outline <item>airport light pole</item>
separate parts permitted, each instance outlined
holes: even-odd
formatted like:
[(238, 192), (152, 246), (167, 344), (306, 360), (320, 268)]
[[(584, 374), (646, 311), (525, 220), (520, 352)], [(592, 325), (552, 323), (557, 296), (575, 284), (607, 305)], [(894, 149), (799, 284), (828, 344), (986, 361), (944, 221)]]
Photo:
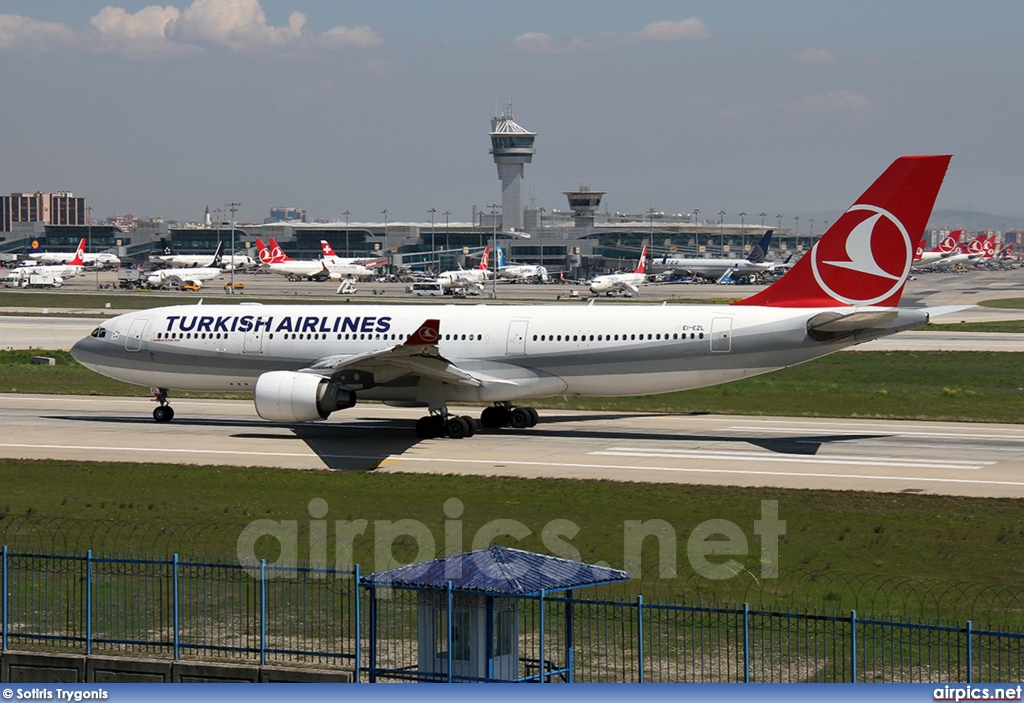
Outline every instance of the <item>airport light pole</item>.
[(231, 265), (230, 294), (234, 295), (235, 291), (234, 275), (235, 271), (235, 229), (234, 225), (235, 219), (235, 215), (240, 204), (236, 202), (232, 202), (225, 205), (229, 208), (231, 215)]
[(345, 217), (346, 226), (345, 229), (345, 256), (350, 258), (349, 247), (349, 216), (352, 214), (347, 210), (342, 213)]
[(435, 256), (435, 225), (434, 227), (435, 220), (436, 208), (432, 208), (428, 211), (431, 215), (431, 227), (430, 250), (431, 251), (430, 258), (432, 267), (434, 264), (433, 260)]
[[(492, 237), (491, 254), (494, 258), (495, 262), (497, 261), (497, 246), (496, 235), (497, 231), (496, 224), (496, 218), (497, 212), (500, 206), (493, 203), (489, 205), (491, 210), (492, 222)], [(495, 273), (492, 274), (492, 293), (491, 298), (496, 300), (497, 294), (497, 276), (496, 274), (497, 264), (495, 264)], [(490, 268), (490, 264), (488, 261), (488, 268)]]
[[(452, 213), (447, 210), (442, 213), (445, 217), (446, 222), (445, 225), (445, 248), (446, 252), (450, 247), (449, 240), (449, 218)], [(440, 269), (440, 263), (439, 266)]]
[(724, 232), (723, 227), (725, 211), (720, 209), (719, 213), (720, 219), (720, 247), (722, 252), (722, 256), (725, 256)]
[(745, 253), (746, 252), (745, 245), (745, 216), (748, 214), (744, 211), (739, 213), (739, 215), (741, 218), (741, 251)]
[(794, 218), (795, 225), (794, 230), (794, 244), (799, 250), (799, 235), (798, 226), (800, 218), (797, 214)]

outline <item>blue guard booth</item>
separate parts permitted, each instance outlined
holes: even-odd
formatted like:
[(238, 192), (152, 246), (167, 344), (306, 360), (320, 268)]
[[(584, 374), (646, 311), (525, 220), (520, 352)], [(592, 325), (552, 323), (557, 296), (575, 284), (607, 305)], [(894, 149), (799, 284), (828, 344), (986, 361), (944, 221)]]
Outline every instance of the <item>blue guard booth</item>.
[(571, 605), (555, 596), (562, 592), (629, 580), (629, 572), (500, 546), (483, 549), (369, 574), (361, 578), (361, 585), (370, 591), (368, 680), (397, 679), (424, 681), (572, 681), (573, 621)]

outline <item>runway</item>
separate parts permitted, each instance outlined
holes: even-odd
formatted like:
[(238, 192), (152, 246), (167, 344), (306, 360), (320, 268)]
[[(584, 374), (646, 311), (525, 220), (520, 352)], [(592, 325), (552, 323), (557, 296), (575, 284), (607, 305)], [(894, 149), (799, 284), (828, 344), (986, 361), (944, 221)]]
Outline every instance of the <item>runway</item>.
[(250, 402), (217, 400), (177, 400), (175, 421), (165, 425), (154, 423), (148, 399), (2, 394), (0, 402), (0, 457), (140, 462), (139, 472), (146, 463), (209, 464), (306, 470), (400, 472), (468, 475), (596, 479), (664, 483), (872, 491), (1024, 498), (1024, 426), (983, 424), (736, 416), (678, 416), (541, 410), (541, 423), (533, 429), (488, 431), (466, 440), (418, 440), (413, 425), (421, 411), (365, 403), (335, 415), (328, 422), (304, 425), (275, 424), (259, 420)]

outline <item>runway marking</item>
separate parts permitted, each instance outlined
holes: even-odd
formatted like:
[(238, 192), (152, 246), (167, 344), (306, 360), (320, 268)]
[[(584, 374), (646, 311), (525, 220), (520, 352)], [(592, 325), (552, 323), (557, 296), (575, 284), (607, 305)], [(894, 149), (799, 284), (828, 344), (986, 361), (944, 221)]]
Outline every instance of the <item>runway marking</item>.
[[(982, 434), (978, 433), (962, 434), (955, 434), (948, 431), (944, 432), (927, 432), (905, 431), (890, 429), (881, 429), (873, 431), (899, 436), (943, 437), (954, 440), (979, 439), (1024, 440), (1024, 434), (1013, 436), (1002, 434)], [(837, 431), (831, 428), (813, 427), (803, 427), (799, 428), (787, 427), (772, 427), (763, 425), (754, 427), (746, 426), (729, 426), (723, 429), (746, 432), (768, 432), (782, 434), (801, 434), (809, 432), (827, 432), (834, 435), (838, 434), (855, 436), (869, 430), (845, 430)]]
[(993, 461), (983, 461), (911, 460), (883, 457), (873, 459), (855, 456), (835, 455), (808, 456), (804, 455), (786, 455), (782, 456), (759, 452), (749, 452), (677, 449), (669, 451), (624, 447), (614, 447), (607, 450), (601, 450), (587, 453), (591, 455), (654, 458), (703, 459), (727, 461), (746, 461), (827, 464), (862, 466), (885, 466), (897, 468), (915, 468), (976, 470), (998, 463)]
[[(403, 463), (465, 464), (494, 466), (500, 463), (506, 466), (538, 467), (552, 469), (575, 469), (668, 472), (711, 475), (756, 476), (763, 477), (898, 481), (916, 483), (938, 483), (1024, 487), (1024, 482), (958, 478), (924, 477), (859, 474), (821, 473), (673, 467), (667, 466), (641, 466), (629, 465), (537, 462), (508, 459), (483, 460), (446, 457), (439, 458), (419, 457), (391, 457), (384, 459), (389, 468), (397, 468)], [(43, 445), (4, 443), (0, 447), (39, 449), (63, 449), (135, 452), (235, 455), (240, 456), (354, 459), (381, 460), (383, 457), (338, 454), (293, 453), (254, 451), (174, 449), (143, 447), (118, 447), (75, 445)]]

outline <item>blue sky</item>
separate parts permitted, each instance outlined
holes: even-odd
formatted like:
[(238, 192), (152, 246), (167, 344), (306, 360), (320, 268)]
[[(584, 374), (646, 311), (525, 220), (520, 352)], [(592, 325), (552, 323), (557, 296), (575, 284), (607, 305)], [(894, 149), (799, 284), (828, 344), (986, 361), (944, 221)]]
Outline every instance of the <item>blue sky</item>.
[(487, 137), (491, 116), (511, 99), (517, 122), (538, 134), (535, 161), (526, 168), (525, 193), (548, 210), (567, 207), (562, 192), (583, 185), (608, 192), (604, 203), (611, 211), (725, 212), (727, 222), (762, 211), (786, 216), (842, 211), (897, 156), (908, 153), (952, 153), (954, 157), (936, 208), (973, 209), (1008, 216), (1024, 216), (1020, 27), (1024, 27), (1024, 4), (1017, 2), (603, 2), (519, 0), (504, 4), (448, 1), (334, 2), (316, 0), (164, 0), (173, 3), (7, 0), (0, 4), (0, 85), (6, 138), (0, 141), (0, 192), (68, 190), (89, 198), (96, 218), (125, 212), (189, 221), (231, 199), (242, 203), (239, 219), (261, 221), (273, 204), (304, 207), (312, 217), (337, 217), (349, 209), (352, 221), (377, 221), (388, 208), (391, 220), (427, 221), (430, 207), (468, 221), (473, 208), (501, 200)]

